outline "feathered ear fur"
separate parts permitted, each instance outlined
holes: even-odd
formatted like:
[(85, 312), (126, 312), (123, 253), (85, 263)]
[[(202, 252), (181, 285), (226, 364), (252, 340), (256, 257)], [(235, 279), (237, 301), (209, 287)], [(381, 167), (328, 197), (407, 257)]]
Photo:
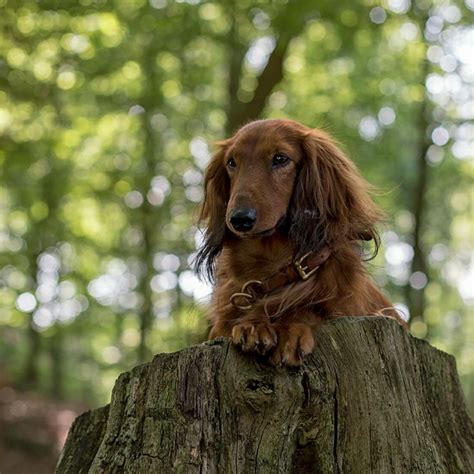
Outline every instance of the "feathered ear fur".
[(205, 275), (209, 280), (213, 281), (215, 270), (215, 260), (221, 251), (226, 231), (225, 217), (227, 204), (229, 197), (230, 182), (223, 163), (224, 155), (229, 141), (222, 141), (217, 144), (220, 148), (213, 156), (208, 166), (204, 182), (204, 198), (200, 212), (198, 224), (202, 228), (204, 236), (202, 246), (198, 251), (195, 263), (197, 271), (201, 274)]
[(369, 197), (369, 185), (360, 175), (354, 164), (348, 159), (327, 134), (317, 130), (313, 130), (304, 135), (302, 146), (304, 157), (295, 188), (290, 209), (290, 239), (293, 243), (297, 255), (316, 250), (327, 244), (333, 245), (339, 242), (353, 240), (375, 240), (375, 254), (380, 241), (375, 226), (382, 216), (381, 212)]

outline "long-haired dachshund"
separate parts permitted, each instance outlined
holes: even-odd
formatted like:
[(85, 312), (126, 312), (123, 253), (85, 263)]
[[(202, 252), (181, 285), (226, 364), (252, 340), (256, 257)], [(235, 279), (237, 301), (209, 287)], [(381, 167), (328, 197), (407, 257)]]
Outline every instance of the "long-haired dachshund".
[(206, 272), (216, 283), (211, 312), (212, 327), (209, 338), (228, 337), (245, 352), (267, 356), (271, 364), (294, 366), (301, 364), (305, 356), (314, 350), (314, 329), (325, 319), (342, 316), (380, 315), (399, 319), (398, 314), (383, 294), (378, 290), (365, 270), (361, 241), (374, 240), (376, 250), (380, 241), (375, 227), (382, 215), (369, 196), (369, 186), (359, 174), (355, 166), (323, 131), (311, 129), (291, 120), (260, 120), (245, 125), (231, 138), (218, 143), (219, 149), (210, 162), (205, 179), (205, 195), (199, 222), (205, 226), (204, 241), (196, 260), (198, 270)]

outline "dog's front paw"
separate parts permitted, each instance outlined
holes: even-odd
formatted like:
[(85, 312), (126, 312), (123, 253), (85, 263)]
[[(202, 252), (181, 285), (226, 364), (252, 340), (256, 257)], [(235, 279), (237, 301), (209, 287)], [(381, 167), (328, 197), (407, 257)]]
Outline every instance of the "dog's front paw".
[(305, 356), (313, 352), (315, 343), (312, 329), (309, 325), (302, 323), (289, 323), (280, 325), (278, 323), (274, 326), (277, 333), (278, 343), (270, 357), (270, 362), (276, 366), (302, 366)]
[(277, 345), (277, 335), (271, 324), (265, 321), (243, 321), (236, 324), (233, 328), (231, 337), (234, 344), (241, 347), (244, 352), (256, 353), (262, 355), (266, 354)]

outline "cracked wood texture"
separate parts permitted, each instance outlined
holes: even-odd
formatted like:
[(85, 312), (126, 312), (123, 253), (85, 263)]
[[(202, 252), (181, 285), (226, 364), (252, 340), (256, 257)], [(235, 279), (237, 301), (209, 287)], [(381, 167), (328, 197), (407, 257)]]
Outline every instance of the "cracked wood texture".
[(112, 472), (147, 473), (473, 473), (474, 428), (466, 410), (457, 375), (454, 358), (411, 336), (394, 321), (383, 318), (339, 318), (324, 325), (318, 334), (317, 349), (301, 369), (276, 369), (242, 354), (224, 339), (209, 342), (170, 354), (160, 354), (152, 361), (121, 375), (115, 385), (110, 406), (88, 412), (77, 418), (71, 429), (57, 468), (58, 473)]

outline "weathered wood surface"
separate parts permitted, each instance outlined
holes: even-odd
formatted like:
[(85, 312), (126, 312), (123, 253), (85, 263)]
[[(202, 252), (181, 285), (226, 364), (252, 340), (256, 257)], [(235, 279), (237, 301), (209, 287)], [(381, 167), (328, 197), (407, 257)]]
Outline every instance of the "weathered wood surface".
[(115, 385), (110, 406), (86, 413), (78, 418), (71, 429), (57, 469), (58, 473), (94, 472), (173, 473), (473, 473), (474, 428), (466, 410), (457, 375), (454, 358), (407, 334), (396, 322), (382, 318), (343, 318), (327, 324), (320, 330), (316, 350), (302, 369), (275, 369), (241, 354), (225, 340), (217, 340), (170, 354), (160, 354), (151, 362), (121, 375)]

